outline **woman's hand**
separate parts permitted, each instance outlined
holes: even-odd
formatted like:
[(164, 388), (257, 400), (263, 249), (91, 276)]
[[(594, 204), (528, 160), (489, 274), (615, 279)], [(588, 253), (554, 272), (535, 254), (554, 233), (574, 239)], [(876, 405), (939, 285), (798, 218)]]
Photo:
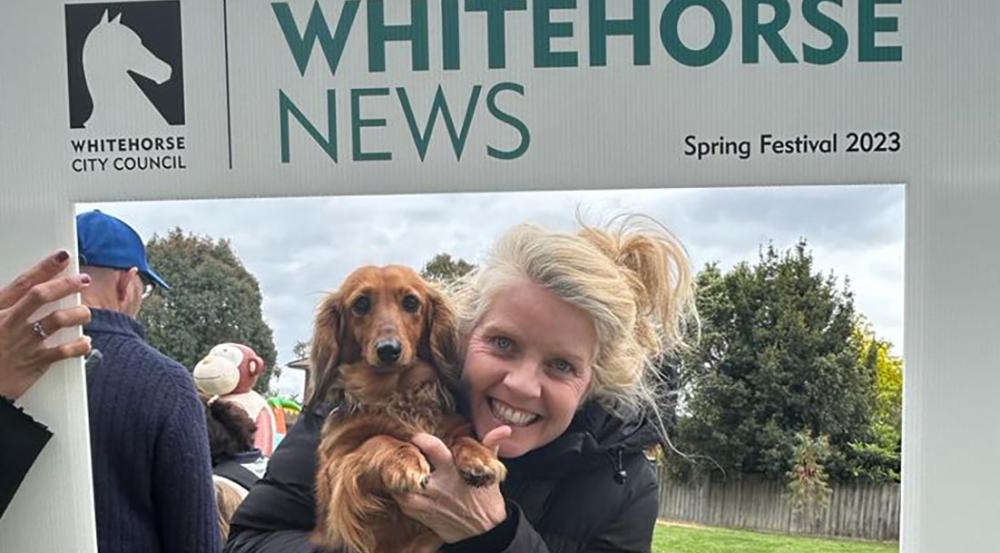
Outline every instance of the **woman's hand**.
[(63, 250), (47, 257), (8, 285), (0, 289), (0, 395), (13, 400), (18, 398), (30, 388), (44, 373), (52, 363), (68, 358), (85, 355), (90, 351), (90, 339), (84, 336), (61, 346), (45, 347), (44, 338), (64, 328), (85, 324), (90, 320), (90, 311), (85, 305), (58, 310), (36, 321), (29, 321), (29, 317), (44, 305), (81, 291), (90, 284), (90, 276), (85, 274), (55, 278), (69, 265), (69, 254)]
[[(485, 533), (507, 519), (504, 499), (499, 489), (499, 483), (481, 488), (472, 487), (464, 482), (456, 469), (451, 452), (441, 440), (433, 435), (421, 433), (414, 436), (411, 441), (420, 449), (434, 468), (426, 488), (420, 492), (396, 495), (396, 499), (403, 513), (430, 528), (446, 543), (453, 543)], [(484, 445), (496, 451), (499, 442), (510, 436), (511, 428), (502, 425), (488, 433), (482, 440)]]

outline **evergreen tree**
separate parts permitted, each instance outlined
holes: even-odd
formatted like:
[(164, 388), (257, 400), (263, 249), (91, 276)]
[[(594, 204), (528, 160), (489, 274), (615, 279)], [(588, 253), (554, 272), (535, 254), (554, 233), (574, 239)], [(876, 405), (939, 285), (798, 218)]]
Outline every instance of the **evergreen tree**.
[(452, 258), (450, 254), (446, 253), (439, 253), (426, 263), (420, 272), (421, 276), (426, 279), (446, 285), (451, 284), (463, 276), (475, 269), (475, 265), (471, 264), (460, 258)]
[(832, 492), (823, 463), (829, 455), (829, 443), (825, 436), (814, 438), (805, 430), (796, 434), (792, 468), (786, 474), (786, 499), (792, 507), (794, 513), (802, 517), (807, 524), (814, 525), (829, 507)]
[[(683, 414), (677, 432), (682, 451), (710, 457), (729, 472), (760, 473), (779, 480), (792, 468), (798, 434), (803, 428), (828, 437), (833, 452), (849, 450), (851, 442), (868, 442), (875, 401), (875, 372), (860, 361), (860, 344), (854, 339), (855, 317), (852, 295), (846, 284), (838, 289), (834, 275), (824, 276), (813, 271), (813, 258), (804, 239), (789, 251), (780, 254), (772, 245), (762, 249), (756, 266), (741, 262), (725, 275), (712, 263), (698, 274), (698, 307), (702, 323), (702, 341), (683, 356)], [(673, 463), (681, 474), (686, 471), (683, 463)]]
[(296, 360), (306, 358), (310, 356), (311, 341), (298, 340), (293, 347), (293, 358)]
[(263, 319), (260, 287), (255, 277), (247, 271), (232, 249), (228, 240), (188, 235), (176, 227), (165, 237), (154, 236), (146, 246), (151, 265), (173, 288), (169, 291), (160, 291), (145, 300), (139, 318), (146, 328), (148, 340), (153, 346), (191, 370), (217, 344), (227, 342), (241, 343), (253, 348), (264, 361), (265, 369), (254, 387), (258, 392), (266, 393), (275, 371), (276, 352), (272, 331)]
[(890, 354), (892, 344), (878, 338), (867, 324), (860, 321), (855, 330), (854, 339), (859, 345), (859, 362), (875, 375), (874, 395), (874, 411), (868, 436), (851, 442), (846, 449), (835, 452), (828, 463), (832, 473), (840, 479), (879, 482), (900, 480), (901, 458), (902, 396), (903, 363), (901, 359)]

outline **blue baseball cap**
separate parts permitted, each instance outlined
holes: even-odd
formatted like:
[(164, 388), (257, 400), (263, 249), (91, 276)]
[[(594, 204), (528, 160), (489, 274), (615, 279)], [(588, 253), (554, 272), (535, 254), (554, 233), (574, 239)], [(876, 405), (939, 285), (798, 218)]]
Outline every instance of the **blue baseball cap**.
[(134, 267), (150, 281), (157, 285), (169, 290), (170, 286), (156, 273), (149, 267), (148, 260), (143, 242), (137, 232), (124, 222), (99, 210), (95, 210), (77, 215), (76, 219), (79, 257), (81, 265), (87, 265), (125, 270)]

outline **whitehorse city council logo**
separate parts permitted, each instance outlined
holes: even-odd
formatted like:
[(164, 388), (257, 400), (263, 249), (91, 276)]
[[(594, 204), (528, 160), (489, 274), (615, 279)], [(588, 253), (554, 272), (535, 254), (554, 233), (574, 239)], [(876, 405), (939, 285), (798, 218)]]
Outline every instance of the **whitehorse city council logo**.
[(116, 123), (141, 118), (164, 125), (184, 125), (183, 72), (179, 1), (165, 1), (85, 4), (74, 4), (65, 6), (71, 128), (99, 128), (113, 131)]
[[(75, 172), (183, 169), (184, 136), (177, 133), (185, 123), (184, 90), (180, 0), (67, 4), (65, 12), (70, 128), (88, 131), (70, 139), (70, 145), (74, 155), (72, 167)], [(81, 154), (106, 154), (82, 158)], [(115, 157), (107, 154), (126, 154)]]

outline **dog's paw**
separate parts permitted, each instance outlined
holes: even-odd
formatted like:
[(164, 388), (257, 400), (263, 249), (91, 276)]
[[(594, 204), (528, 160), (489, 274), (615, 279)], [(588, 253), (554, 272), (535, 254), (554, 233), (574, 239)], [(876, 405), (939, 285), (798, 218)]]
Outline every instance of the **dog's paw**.
[(460, 475), (465, 482), (471, 486), (476, 487), (486, 487), (504, 479), (506, 474), (506, 468), (498, 461), (494, 461), (486, 464), (478, 463), (472, 463), (458, 468)]
[(459, 474), (466, 483), (474, 487), (486, 487), (501, 481), (506, 477), (506, 468), (492, 452), (480, 443), (470, 438), (461, 438), (453, 445), (453, 454)]
[(430, 467), (422, 453), (414, 447), (398, 449), (398, 456), (388, 461), (383, 471), (383, 481), (388, 491), (399, 493), (412, 493), (426, 488), (431, 472)]

